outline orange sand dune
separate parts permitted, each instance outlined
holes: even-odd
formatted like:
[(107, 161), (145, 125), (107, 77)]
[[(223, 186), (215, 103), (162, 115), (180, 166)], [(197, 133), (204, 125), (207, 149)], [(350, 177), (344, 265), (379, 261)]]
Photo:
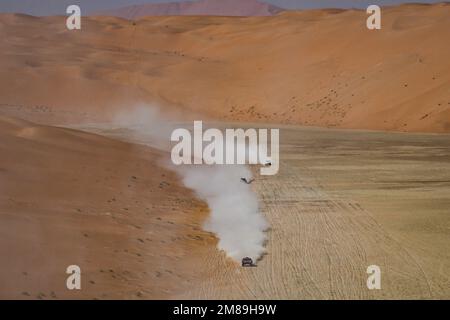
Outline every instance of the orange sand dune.
[(262, 121), (345, 128), (359, 128), (404, 131), (450, 132), (450, 4), (444, 3), (432, 5), (404, 5), (382, 9), (382, 30), (370, 32), (366, 27), (366, 12), (353, 10), (318, 10), (282, 13), (273, 17), (148, 17), (135, 22), (109, 17), (87, 17), (82, 20), (82, 31), (67, 31), (64, 17), (39, 18), (21, 15), (0, 15), (0, 109), (2, 113), (25, 115), (40, 122), (57, 123), (103, 117), (113, 110), (141, 102), (161, 104), (167, 108), (178, 108), (188, 113), (195, 112), (220, 119)]
[[(40, 126), (10, 118), (0, 117), (0, 236), (1, 275), (0, 298), (39, 299), (111, 299), (170, 298), (183, 292), (201, 275), (197, 270), (205, 249), (216, 246), (211, 235), (201, 231), (200, 226), (205, 215), (205, 206), (194, 198), (190, 191), (180, 186), (175, 175), (156, 165), (161, 156), (158, 152), (97, 136), (71, 130)], [(69, 291), (66, 287), (66, 268), (70, 265), (78, 265), (81, 269), (82, 290)]]
[(406, 5), (384, 8), (382, 12), (382, 31), (369, 31), (365, 26), (367, 13), (354, 10), (318, 10), (282, 13), (274, 17), (148, 17), (135, 22), (109, 17), (84, 17), (81, 31), (68, 31), (65, 27), (65, 17), (36, 17), (9, 14), (0, 16), (0, 109), (2, 113), (25, 115), (34, 120), (49, 123), (75, 121), (108, 115), (112, 110), (140, 102), (161, 104), (168, 108), (178, 107), (188, 113), (195, 111), (218, 119), (263, 121), (334, 127), (409, 131), (450, 132), (450, 4)]

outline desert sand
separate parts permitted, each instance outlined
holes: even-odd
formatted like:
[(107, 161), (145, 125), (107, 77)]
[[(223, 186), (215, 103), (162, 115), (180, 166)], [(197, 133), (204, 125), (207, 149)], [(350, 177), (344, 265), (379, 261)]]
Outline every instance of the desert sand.
[[(281, 13), (272, 17), (148, 17), (135, 21), (109, 17), (83, 17), (81, 31), (67, 31), (64, 17), (34, 17), (16, 14), (0, 14), (0, 254), (0, 298), (47, 299), (248, 298), (328, 299), (397, 298), (450, 298), (449, 216), (450, 112), (450, 20), (450, 4), (430, 5), (405, 5), (383, 9), (382, 31), (367, 31), (365, 12), (353, 10), (318, 10)], [(168, 155), (149, 146), (137, 145), (136, 137), (89, 133), (67, 128), (94, 122), (108, 123), (117, 113), (145, 104), (157, 106), (162, 112), (175, 113), (184, 120), (200, 119), (283, 124), (280, 174), (273, 177), (258, 177), (253, 186), (269, 224), (267, 252), (256, 268), (242, 269), (218, 250), (215, 236), (201, 230), (209, 209), (181, 184), (180, 177), (160, 164)], [(76, 264), (82, 266), (83, 291), (68, 291), (65, 286), (66, 266)], [(366, 290), (366, 267), (374, 263), (382, 267), (383, 291)], [(366, 129), (409, 132), (399, 133), (343, 130)]]
[(49, 123), (108, 117), (114, 110), (138, 103), (154, 103), (169, 109), (177, 108), (188, 114), (194, 113), (229, 121), (255, 121), (328, 127), (370, 129), (413, 132), (450, 132), (450, 126), (450, 34), (450, 4), (443, 3), (432, 5), (402, 5), (383, 9), (381, 31), (371, 31), (366, 28), (366, 12), (354, 10), (315, 10), (281, 13), (272, 17), (148, 17), (133, 21), (109, 17), (83, 17), (81, 31), (68, 31), (65, 26), (65, 17), (36, 17), (6, 14), (0, 16), (0, 42), (0, 107), (3, 112)]
[(191, 16), (240, 16), (244, 17), (255, 16), (271, 16), (283, 11), (283, 9), (267, 3), (256, 0), (229, 0), (225, 1), (221, 0), (197, 0), (193, 1), (160, 3), (154, 3), (133, 5), (94, 13), (94, 15), (99, 15), (119, 17), (127, 19), (137, 19), (148, 16), (178, 16), (182, 15)]
[[(450, 135), (388, 133), (352, 130), (338, 130), (292, 126), (282, 126), (281, 131), (281, 170), (276, 176), (259, 176), (259, 167), (254, 167), (255, 181), (252, 185), (260, 200), (263, 214), (269, 222), (267, 252), (254, 268), (241, 268), (213, 246), (207, 248), (198, 270), (201, 275), (187, 291), (173, 297), (184, 299), (448, 299), (450, 295), (450, 256), (449, 252), (450, 234)], [(368, 290), (366, 283), (368, 277), (367, 268), (372, 265), (380, 266), (382, 274), (382, 290)], [(103, 129), (96, 133), (143, 144), (140, 131), (117, 132)], [(212, 127), (258, 127), (258, 124), (230, 123), (212, 123)]]
[[(362, 131), (328, 130), (315, 128), (283, 127), (281, 133), (281, 169), (276, 176), (258, 177), (253, 185), (261, 200), (264, 213), (272, 228), (268, 233), (267, 254), (258, 264), (257, 268), (237, 268), (226, 261), (222, 255), (211, 249), (202, 265), (208, 276), (181, 297), (203, 299), (449, 299), (450, 295), (450, 195), (450, 135), (424, 135), (396, 134)], [(368, 290), (366, 283), (368, 276), (366, 268), (371, 265), (380, 266), (382, 281), (381, 290)]]
[[(1, 116), (0, 121), (0, 182), (0, 255), (2, 259), (0, 266), (0, 299), (150, 299), (169, 298), (187, 289), (200, 274), (197, 270), (205, 248), (215, 246), (215, 240), (212, 235), (201, 231), (201, 224), (207, 212), (205, 205), (194, 198), (191, 191), (181, 187), (176, 176), (159, 165), (161, 154), (148, 148), (144, 148), (73, 130), (42, 126)], [(80, 265), (82, 277), (82, 290), (69, 291), (66, 287), (66, 268), (70, 265)]]

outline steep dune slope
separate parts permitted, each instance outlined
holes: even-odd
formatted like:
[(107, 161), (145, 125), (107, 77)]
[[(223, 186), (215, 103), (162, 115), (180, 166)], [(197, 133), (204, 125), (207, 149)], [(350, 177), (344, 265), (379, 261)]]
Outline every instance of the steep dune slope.
[[(208, 234), (200, 231), (202, 221), (206, 213), (204, 205), (194, 199), (192, 193), (179, 185), (177, 177), (158, 166), (157, 162), (162, 154), (147, 148), (142, 148), (96, 136), (71, 130), (41, 126), (10, 118), (0, 117), (0, 236), (0, 253), (2, 260), (0, 267), (0, 298), (39, 299), (112, 299), (169, 298), (185, 291), (200, 274), (196, 272), (199, 259), (208, 246), (215, 247), (215, 240)], [(66, 287), (66, 267), (77, 264), (81, 269), (81, 291), (69, 291)]]
[(66, 31), (64, 17), (36, 18), (18, 15), (1, 15), (0, 30), (4, 36), (0, 40), (0, 110), (5, 113), (22, 115), (26, 113), (34, 120), (49, 122), (63, 122), (104, 117), (113, 111), (137, 103), (157, 103), (167, 108), (177, 108), (187, 113), (201, 114), (220, 119), (277, 122), (318, 126), (405, 131), (450, 132), (450, 49), (450, 4), (431, 5), (404, 5), (382, 9), (382, 30), (372, 32), (366, 28), (366, 12), (351, 10), (318, 10), (282, 13), (273, 17), (234, 18), (230, 17), (148, 17), (135, 22), (107, 17), (84, 18), (82, 31)]

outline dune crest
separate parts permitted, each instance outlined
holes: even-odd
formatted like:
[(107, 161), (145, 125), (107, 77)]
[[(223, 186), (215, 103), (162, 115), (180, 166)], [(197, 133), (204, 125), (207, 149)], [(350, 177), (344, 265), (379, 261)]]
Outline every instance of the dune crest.
[(105, 118), (124, 105), (156, 102), (168, 110), (176, 108), (188, 114), (197, 114), (228, 121), (254, 121), (327, 127), (415, 132), (450, 132), (450, 18), (450, 7), (447, 3), (423, 6), (407, 5), (383, 8), (382, 30), (372, 31), (365, 28), (367, 13), (357, 10), (314, 10), (282, 13), (272, 17), (251, 17), (247, 18), (199, 16), (146, 17), (135, 22), (109, 17), (85, 17), (82, 32), (71, 32), (65, 29), (64, 17), (29, 18), (25, 16), (0, 15), (0, 26), (4, 36), (0, 40), (0, 111), (12, 115), (27, 115), (30, 119), (47, 123), (78, 122), (96, 117)]

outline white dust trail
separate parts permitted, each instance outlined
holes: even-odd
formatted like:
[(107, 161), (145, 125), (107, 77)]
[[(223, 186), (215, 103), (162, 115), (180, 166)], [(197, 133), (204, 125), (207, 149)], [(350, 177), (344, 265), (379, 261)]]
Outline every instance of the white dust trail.
[[(252, 173), (246, 165), (184, 165), (176, 166), (170, 162), (166, 167), (179, 173), (185, 186), (195, 191), (196, 195), (208, 204), (211, 214), (204, 226), (205, 230), (212, 232), (217, 235), (219, 241), (218, 246), (220, 250), (224, 250), (230, 258), (239, 261), (244, 257), (250, 257), (255, 261), (261, 257), (264, 252), (264, 246), (268, 225), (260, 211), (257, 197), (248, 184), (242, 182), (241, 178), (251, 179)], [(127, 140), (155, 147), (166, 151), (170, 150), (170, 139), (172, 131), (180, 126), (175, 120), (164, 115), (155, 107), (143, 106), (134, 108), (117, 116), (113, 124), (113, 129), (126, 132)]]

